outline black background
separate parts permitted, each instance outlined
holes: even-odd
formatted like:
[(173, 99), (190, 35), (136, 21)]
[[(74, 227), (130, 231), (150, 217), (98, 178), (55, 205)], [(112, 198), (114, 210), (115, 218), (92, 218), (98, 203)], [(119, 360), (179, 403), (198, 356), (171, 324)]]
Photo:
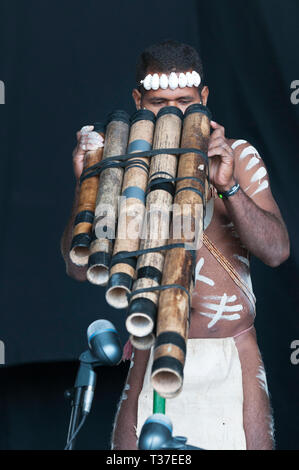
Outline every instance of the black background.
[[(6, 365), (0, 370), (1, 402), (0, 449), (58, 449), (64, 447), (69, 416), (69, 405), (63, 398), (63, 391), (73, 384), (77, 366), (76, 358), (86, 347), (86, 329), (91, 322), (99, 318), (109, 318), (119, 330), (123, 345), (127, 338), (123, 320), (124, 312), (108, 308), (102, 290), (88, 283), (80, 283), (66, 276), (59, 246), (61, 236), (70, 213), (74, 189), (71, 152), (75, 144), (75, 132), (84, 125), (101, 120), (115, 108), (134, 112), (131, 91), (135, 84), (135, 66), (138, 54), (149, 44), (167, 38), (174, 38), (193, 45), (200, 50), (210, 91), (209, 106), (215, 120), (225, 125), (227, 137), (247, 139), (258, 149), (269, 171), (272, 191), (285, 219), (291, 237), (291, 258), (280, 267), (272, 269), (252, 259), (252, 281), (257, 300), (256, 325), (259, 343), (265, 363), (274, 411), (278, 449), (299, 449), (297, 436), (298, 418), (298, 367), (290, 362), (292, 340), (299, 339), (298, 314), (298, 269), (299, 252), (296, 242), (298, 203), (298, 177), (299, 137), (298, 130), (299, 106), (291, 103), (291, 82), (299, 80), (298, 31), (299, 3), (295, 0), (243, 0), (186, 1), (169, 0), (145, 2), (135, 0), (107, 2), (97, 0), (71, 1), (1, 0), (0, 5), (0, 32), (1, 38), (0, 79), (5, 83), (6, 103), (0, 107), (1, 182), (0, 187), (1, 220), (0, 243), (0, 296), (1, 308), (0, 339), (5, 343)], [(128, 365), (122, 364), (116, 368), (100, 370), (96, 398), (91, 415), (78, 440), (78, 449), (108, 449), (113, 417), (125, 377)]]

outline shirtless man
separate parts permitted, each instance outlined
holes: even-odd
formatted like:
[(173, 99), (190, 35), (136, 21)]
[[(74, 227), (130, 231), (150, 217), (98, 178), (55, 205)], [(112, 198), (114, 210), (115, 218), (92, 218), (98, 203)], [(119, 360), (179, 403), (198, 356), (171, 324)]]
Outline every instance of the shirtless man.
[[(209, 240), (230, 264), (245, 286), (238, 284), (205, 244), (197, 251), (196, 280), (193, 294), (189, 338), (216, 339), (221, 342), (220, 356), (226, 358), (229, 344), (231, 355), (235, 357), (233, 367), (231, 362), (225, 374), (229, 377), (237, 361), (240, 365), (240, 375), (242, 394), (242, 428), (244, 432), (244, 444), (233, 445), (220, 443), (218, 448), (242, 448), (258, 450), (274, 450), (274, 427), (265, 372), (254, 329), (255, 307), (250, 278), (249, 252), (271, 267), (277, 267), (289, 257), (289, 240), (287, 231), (278, 207), (273, 198), (265, 165), (255, 148), (245, 141), (226, 138), (225, 128), (213, 120), (211, 126), (213, 130), (209, 144), (208, 155), (210, 163), (210, 181), (216, 195), (210, 199), (210, 222), (205, 232)], [(137, 109), (147, 108), (156, 114), (163, 106), (176, 106), (184, 112), (187, 107), (195, 103), (207, 105), (209, 90), (207, 86), (203, 86), (203, 73), (200, 59), (194, 48), (172, 41), (167, 41), (149, 48), (141, 55), (137, 68), (137, 84), (149, 74), (165, 74), (197, 71), (201, 79), (200, 85), (171, 88), (145, 89), (140, 85), (132, 91)], [(140, 399), (150, 355), (149, 351), (133, 350), (130, 367), (123, 395), (117, 411), (112, 440), (114, 449), (137, 449), (137, 428), (138, 408), (144, 403)], [(72, 236), (72, 230), (78, 195), (78, 180), (82, 171), (83, 158), (86, 151), (94, 149), (103, 145), (102, 139), (92, 132), (92, 126), (87, 126), (77, 133), (78, 144), (73, 153), (74, 172), (77, 180), (76, 193), (72, 215), (62, 237), (61, 248), (69, 275), (81, 281), (86, 280), (86, 270), (73, 265), (68, 255)], [(228, 198), (219, 198), (216, 194), (227, 192), (238, 183), (241, 188)], [(211, 376), (219, 374), (216, 365), (209, 365)], [(233, 395), (230, 387), (224, 394)], [(200, 446), (201, 442), (191, 442), (187, 443)], [(200, 374), (199, 370), (193, 370), (192, 375)], [(183, 434), (174, 428), (175, 435)], [(193, 423), (197, 422), (194, 414)], [(210, 444), (210, 449), (217, 448)]]

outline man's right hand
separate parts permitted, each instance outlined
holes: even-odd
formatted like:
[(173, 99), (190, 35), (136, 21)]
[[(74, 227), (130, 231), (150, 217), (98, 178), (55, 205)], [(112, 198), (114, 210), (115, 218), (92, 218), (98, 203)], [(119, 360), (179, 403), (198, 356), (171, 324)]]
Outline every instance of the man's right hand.
[(102, 136), (96, 132), (93, 131), (94, 127), (95, 126), (89, 125), (82, 127), (82, 129), (76, 133), (77, 140), (77, 144), (72, 153), (73, 159), (73, 168), (76, 180), (78, 181), (82, 173), (83, 169), (84, 156), (86, 152), (92, 150), (96, 150), (104, 146), (104, 140)]

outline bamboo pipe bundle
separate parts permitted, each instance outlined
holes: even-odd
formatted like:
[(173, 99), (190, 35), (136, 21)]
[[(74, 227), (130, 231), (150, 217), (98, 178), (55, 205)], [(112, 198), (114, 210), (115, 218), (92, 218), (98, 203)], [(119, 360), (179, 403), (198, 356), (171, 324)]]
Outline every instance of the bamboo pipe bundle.
[(149, 158), (134, 158), (134, 152), (151, 151), (155, 125), (155, 115), (151, 111), (143, 109), (138, 111), (132, 116), (129, 143), (127, 153), (132, 153), (133, 157), (127, 160), (128, 165), (124, 174), (122, 189), (122, 197), (120, 206), (116, 240), (114, 246), (113, 255), (110, 267), (110, 277), (106, 292), (106, 299), (108, 304), (116, 308), (126, 308), (128, 305), (127, 293), (131, 292), (134, 276), (135, 278), (136, 257), (128, 257), (117, 263), (116, 255), (120, 253), (125, 254), (138, 250), (143, 223), (145, 208), (145, 193), (148, 181), (149, 165)]
[[(151, 161), (148, 192), (146, 200), (146, 230), (140, 244), (140, 250), (152, 249), (166, 244), (169, 236), (169, 220), (175, 185), (170, 182), (164, 180), (176, 178), (177, 164), (177, 156), (169, 154), (156, 154)], [(153, 331), (159, 294), (155, 291), (139, 293), (134, 294), (135, 291), (159, 286), (162, 275), (164, 260), (164, 251), (144, 253), (138, 257), (136, 272), (136, 279), (134, 283), (127, 313), (126, 328), (131, 335), (138, 337), (145, 337)], [(153, 145), (153, 149), (172, 148), (177, 148), (180, 144), (182, 121), (183, 114), (177, 107), (164, 107), (158, 112), (156, 123)]]
[[(190, 307), (189, 303), (192, 293), (196, 251), (200, 246), (203, 228), (204, 205), (207, 197), (208, 189), (207, 177), (208, 173), (208, 165), (207, 158), (196, 153), (190, 153), (180, 156), (178, 171), (178, 178), (183, 177), (199, 178), (202, 182), (192, 179), (184, 179), (177, 182), (174, 203), (179, 209), (177, 215), (173, 214), (173, 230), (182, 225), (182, 218), (189, 217), (191, 231), (182, 233), (180, 238), (171, 238), (169, 244), (177, 243), (192, 244), (192, 249), (180, 248), (171, 248), (166, 255), (163, 273), (162, 286), (177, 285), (182, 287), (168, 288), (160, 292), (156, 337), (151, 379), (154, 388), (163, 398), (170, 398), (175, 396), (181, 391), (183, 384), (183, 371), (185, 362), (186, 344), (188, 335)], [(189, 106), (185, 112), (181, 148), (196, 148), (206, 153), (210, 134), (210, 113), (206, 107), (197, 104)], [(196, 228), (200, 229), (196, 235)]]
[[(94, 284), (103, 286), (107, 284), (109, 277), (109, 268), (115, 235), (117, 221), (118, 205), (118, 200), (121, 190), (124, 169), (120, 166), (111, 166), (103, 170), (100, 175), (95, 212), (95, 218), (93, 228), (93, 239), (90, 246), (90, 253), (87, 272), (87, 279)], [(109, 157), (121, 155), (125, 154), (127, 147), (129, 131), (130, 121), (128, 114), (122, 110), (113, 112), (109, 115), (106, 126), (105, 143), (102, 161)]]
[[(77, 212), (74, 224), (72, 241), (70, 251), (70, 258), (72, 262), (78, 266), (87, 266), (89, 255), (89, 248), (91, 241), (91, 233), (93, 224), (99, 176), (95, 175), (82, 181), (80, 188)], [(83, 171), (95, 164), (101, 161), (103, 153), (103, 147), (85, 153), (83, 165)], [(104, 137), (105, 127), (103, 123), (94, 123), (94, 131), (97, 132)]]

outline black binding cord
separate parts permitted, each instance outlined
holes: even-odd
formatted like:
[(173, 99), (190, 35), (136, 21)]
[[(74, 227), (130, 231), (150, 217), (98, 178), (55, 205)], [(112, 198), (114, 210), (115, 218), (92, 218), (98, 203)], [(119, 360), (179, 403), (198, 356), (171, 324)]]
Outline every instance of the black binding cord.
[[(149, 158), (154, 156), (163, 154), (172, 155), (184, 155), (190, 153), (196, 153), (202, 156), (208, 165), (208, 158), (207, 154), (196, 148), (165, 148), (163, 149), (154, 149), (146, 151), (120, 155), (108, 157), (93, 165), (85, 169), (82, 173), (80, 179), (80, 185), (87, 178), (99, 175), (103, 171), (108, 168), (119, 167), (125, 167), (129, 165), (134, 163), (133, 160), (135, 157), (144, 158)], [(145, 162), (139, 161), (138, 164), (144, 164), (148, 166)], [(131, 160), (128, 162), (126, 161)]]

